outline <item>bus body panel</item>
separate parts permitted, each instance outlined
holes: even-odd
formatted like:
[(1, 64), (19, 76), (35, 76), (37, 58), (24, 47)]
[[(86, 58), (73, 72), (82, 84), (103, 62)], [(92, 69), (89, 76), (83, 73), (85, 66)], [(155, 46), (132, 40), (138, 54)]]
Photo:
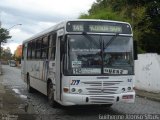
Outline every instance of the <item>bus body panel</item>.
[[(108, 95), (87, 95), (71, 94), (63, 94), (64, 99), (65, 97), (64, 101), (61, 102), (61, 104), (65, 106), (80, 105), (94, 105), (92, 104), (97, 105), (109, 104), (122, 103), (120, 102), (127, 103), (134, 103), (135, 99), (135, 92), (131, 92), (129, 93), (118, 94)], [(124, 96), (132, 96), (132, 99), (125, 99), (121, 98)], [(86, 102), (86, 100), (88, 97), (88, 102)], [(119, 98), (119, 101), (117, 101), (117, 98)], [(96, 99), (96, 102), (95, 100), (93, 101), (92, 99)]]
[[(63, 79), (62, 90), (64, 87), (68, 87), (69, 88), (69, 92), (67, 93), (62, 92), (62, 103), (60, 103), (67, 106), (70, 105), (78, 105), (97, 104), (114, 104), (112, 103), (120, 102), (133, 103), (135, 98), (135, 93), (133, 89), (134, 77), (135, 76), (107, 76), (109, 77), (103, 76), (67, 76), (69, 77), (64, 76)], [(132, 95), (132, 99), (123, 99), (122, 96), (125, 95)], [(75, 89), (77, 90), (74, 92), (72, 92), (73, 87)], [(80, 93), (78, 93), (78, 89), (79, 91), (81, 88), (82, 92)], [(131, 90), (128, 90), (128, 87), (131, 87)], [(87, 97), (89, 101), (87, 103), (86, 101)], [(124, 89), (125, 87), (125, 91), (121, 91)]]

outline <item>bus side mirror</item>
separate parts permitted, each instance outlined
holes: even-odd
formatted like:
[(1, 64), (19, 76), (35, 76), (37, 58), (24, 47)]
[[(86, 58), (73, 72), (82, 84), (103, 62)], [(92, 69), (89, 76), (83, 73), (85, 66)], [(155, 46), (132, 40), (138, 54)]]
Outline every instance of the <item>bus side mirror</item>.
[(134, 49), (133, 47), (134, 51), (134, 60), (137, 60), (138, 59), (137, 48), (137, 41), (134, 41), (134, 46), (133, 44)]

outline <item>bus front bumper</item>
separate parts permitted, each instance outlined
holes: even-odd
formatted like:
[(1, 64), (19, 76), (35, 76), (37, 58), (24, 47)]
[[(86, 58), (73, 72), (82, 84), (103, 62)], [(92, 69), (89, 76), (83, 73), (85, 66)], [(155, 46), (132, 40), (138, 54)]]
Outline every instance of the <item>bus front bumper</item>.
[(118, 94), (102, 95), (87, 95), (75, 94), (63, 93), (62, 96), (63, 100), (62, 98), (61, 104), (65, 106), (78, 105), (85, 105), (98, 104), (96, 105), (101, 104), (112, 104), (120, 102), (130, 103), (134, 103), (135, 99), (135, 92), (129, 92), (125, 93)]

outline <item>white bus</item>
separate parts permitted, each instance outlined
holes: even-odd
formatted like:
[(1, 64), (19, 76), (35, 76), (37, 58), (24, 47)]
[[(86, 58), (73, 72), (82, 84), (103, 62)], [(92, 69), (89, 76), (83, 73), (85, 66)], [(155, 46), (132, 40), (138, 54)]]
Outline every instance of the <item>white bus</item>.
[(133, 40), (133, 36), (131, 27), (129, 23), (116, 21), (102, 20), (73, 20), (69, 21), (66, 21), (56, 25), (28, 39), (23, 42), (22, 68), (22, 77), (27, 84), (27, 88), (29, 92), (32, 92), (34, 88), (49, 97), (48, 98), (50, 105), (54, 106), (58, 103), (65, 106), (78, 105), (90, 105), (94, 104), (98, 105), (111, 106), (112, 104), (120, 102), (133, 103), (135, 99), (134, 84), (134, 56), (136, 56), (136, 51), (134, 55)]

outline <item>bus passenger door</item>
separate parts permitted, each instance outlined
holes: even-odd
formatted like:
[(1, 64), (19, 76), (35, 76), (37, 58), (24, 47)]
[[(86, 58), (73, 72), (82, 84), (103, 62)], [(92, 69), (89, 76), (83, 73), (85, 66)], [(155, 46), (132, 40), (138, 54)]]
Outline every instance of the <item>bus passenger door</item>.
[(57, 36), (58, 36), (56, 48), (56, 98), (59, 102), (59, 99), (61, 102), (61, 94), (62, 90), (61, 92), (62, 87), (61, 89), (62, 83), (62, 77), (61, 79), (62, 75), (61, 70), (62, 72), (61, 67), (62, 69), (61, 62), (61, 57), (60, 59), (61, 55), (61, 51), (60, 53), (61, 49), (60, 50), (61, 45), (61, 42), (63, 38), (63, 29), (62, 29), (58, 31)]

